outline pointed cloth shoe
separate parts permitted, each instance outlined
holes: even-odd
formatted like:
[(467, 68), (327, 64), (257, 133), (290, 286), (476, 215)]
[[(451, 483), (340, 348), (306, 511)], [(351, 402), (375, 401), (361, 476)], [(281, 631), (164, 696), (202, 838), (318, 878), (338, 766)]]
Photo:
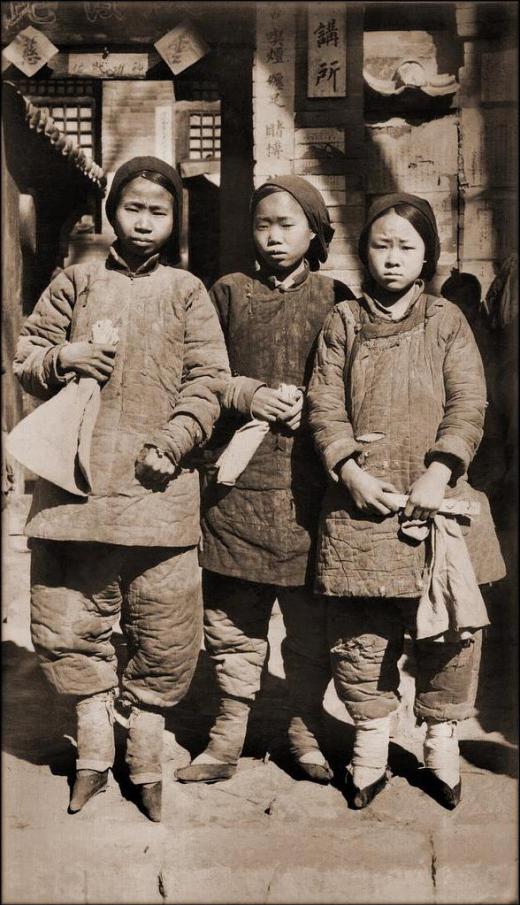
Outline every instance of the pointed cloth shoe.
[(108, 777), (108, 769), (102, 772), (86, 769), (77, 771), (68, 810), (70, 814), (79, 812), (90, 799), (95, 795), (106, 790)]
[(374, 782), (360, 790), (354, 783), (352, 775), (347, 769), (346, 778), (346, 784), (345, 788), (347, 800), (350, 807), (354, 809), (363, 809), (368, 806), (387, 784), (391, 774), (387, 768), (383, 774)]
[(162, 782), (158, 781), (153, 783), (147, 783), (139, 785), (140, 797), (142, 808), (147, 817), (154, 822), (161, 822)]
[(191, 765), (175, 770), (175, 776), (178, 781), (186, 783), (191, 782), (199, 782), (212, 783), (230, 779), (235, 773), (237, 769), (235, 765), (222, 763), (218, 764), (209, 763), (205, 764), (201, 763), (196, 765)]
[(461, 778), (453, 788), (443, 781), (429, 768), (423, 768), (420, 770), (421, 778), (421, 788), (436, 801), (448, 810), (454, 810), (460, 802), (462, 797), (462, 789)]

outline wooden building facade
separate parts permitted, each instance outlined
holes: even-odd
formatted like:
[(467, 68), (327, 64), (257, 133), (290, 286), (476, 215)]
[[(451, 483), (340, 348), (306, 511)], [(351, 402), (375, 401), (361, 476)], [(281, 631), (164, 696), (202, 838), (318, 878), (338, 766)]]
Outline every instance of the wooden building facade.
[[(440, 267), (432, 288), (438, 291), (453, 269), (477, 279), (482, 300), (502, 263), (516, 251), (517, 159), (517, 11), (513, 2), (294, 2), (127, 0), (104, 2), (2, 2), (2, 25), (4, 98), (23, 96), (54, 124), (73, 148), (70, 159), (55, 151), (52, 167), (40, 148), (30, 152), (13, 103), (4, 104), (4, 344), (2, 352), (5, 371), (9, 370), (19, 324), (56, 268), (104, 253), (114, 236), (103, 214), (102, 195), (119, 164), (137, 154), (155, 154), (177, 166), (184, 180), (186, 203), (182, 230), (183, 264), (209, 284), (220, 274), (250, 266), (253, 256), (248, 216), (251, 188), (272, 174), (293, 173), (305, 176), (323, 192), (336, 230), (325, 269), (359, 290), (362, 274), (355, 248), (368, 203), (377, 195), (400, 189), (428, 197), (438, 215), (442, 244)], [(52, 42), (58, 50), (30, 79), (4, 55), (14, 39), (29, 26)], [(157, 42), (179, 26), (203, 41), (206, 52), (175, 74), (156, 48)], [(16, 388), (9, 382), (9, 428), (22, 411)], [(83, 156), (94, 163), (102, 174), (97, 183), (76, 165)]]

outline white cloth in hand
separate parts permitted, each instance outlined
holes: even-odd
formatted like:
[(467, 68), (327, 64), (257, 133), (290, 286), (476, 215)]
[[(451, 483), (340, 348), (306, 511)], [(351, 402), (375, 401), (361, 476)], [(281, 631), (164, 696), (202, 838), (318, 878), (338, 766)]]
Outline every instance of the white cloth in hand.
[[(8, 439), (8, 450), (15, 459), (39, 476), (75, 495), (86, 497), (93, 489), (90, 468), (90, 453), (92, 436), (100, 405), (100, 385), (94, 378), (83, 377), (73, 379), (51, 399), (39, 406), (18, 424), (11, 432)], [(118, 331), (109, 319), (96, 321), (92, 328), (90, 342), (116, 345), (119, 339)]]
[(233, 437), (217, 461), (217, 483), (234, 486), (238, 478), (243, 472), (269, 430), (269, 422), (253, 419), (236, 431)]
[(419, 601), (416, 618), (417, 639), (432, 638), (439, 640), (452, 640), (455, 636), (462, 640), (470, 636), (474, 630), (490, 624), (486, 608), (475, 574), (460, 524), (455, 517), (446, 517), (437, 512), (432, 523), (428, 567), (427, 586)]

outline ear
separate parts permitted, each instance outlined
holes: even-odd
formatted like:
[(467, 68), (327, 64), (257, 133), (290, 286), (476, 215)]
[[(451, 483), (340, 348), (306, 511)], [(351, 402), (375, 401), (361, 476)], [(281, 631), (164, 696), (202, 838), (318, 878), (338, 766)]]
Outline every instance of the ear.
[(311, 241), (317, 237), (317, 234), (311, 231), (310, 232), (310, 237), (311, 235), (310, 241)]

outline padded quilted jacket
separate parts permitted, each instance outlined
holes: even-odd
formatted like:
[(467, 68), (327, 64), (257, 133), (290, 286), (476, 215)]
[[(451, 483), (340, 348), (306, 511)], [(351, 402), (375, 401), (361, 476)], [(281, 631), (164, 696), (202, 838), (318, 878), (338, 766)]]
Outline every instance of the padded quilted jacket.
[[(207, 570), (255, 581), (288, 586), (302, 585), (310, 578), (309, 567), (313, 565), (319, 510), (327, 479), (308, 430), (303, 426), (295, 432), (274, 424), (233, 488), (216, 485), (208, 473), (203, 494), (203, 549), (199, 560)], [(282, 382), (305, 387), (311, 372), (315, 343), (324, 319), (335, 303), (353, 296), (348, 287), (319, 273), (307, 272), (302, 280), (288, 289), (273, 288), (260, 272), (255, 277), (240, 273), (229, 274), (217, 282), (210, 293), (217, 309), (226, 340), (233, 376), (223, 398), (223, 414), (211, 442), (216, 458), (238, 428), (251, 418), (250, 407), (254, 390), (266, 384), (276, 389)]]
[(370, 474), (390, 481), (404, 494), (437, 454), (449, 454), (457, 463), (445, 496), (480, 502), (480, 512), (463, 531), (479, 584), (503, 578), (505, 571), (487, 499), (468, 485), (466, 472), (482, 437), (486, 395), (482, 362), (469, 325), (458, 308), (446, 300), (421, 294), (402, 319), (393, 322), (382, 318), (370, 297), (338, 305), (327, 318), (320, 336), (314, 369), (308, 392), (309, 419), (315, 442), (330, 477), (322, 509), (317, 564), (317, 591), (332, 596), (420, 597), (425, 579), (425, 543), (415, 544), (400, 536), (398, 514), (378, 519), (358, 510), (334, 471), (341, 461), (353, 455)]
[[(227, 353), (218, 319), (202, 283), (191, 274), (162, 264), (156, 255), (133, 274), (112, 247), (106, 261), (94, 261), (65, 268), (51, 283), (23, 326), (13, 367), (26, 391), (45, 400), (58, 391), (65, 381), (56, 372), (56, 358), (63, 343), (89, 339), (94, 321), (110, 318), (120, 333), (111, 378), (102, 386), (100, 410), (93, 433), (90, 461), (94, 492), (83, 500), (47, 482), (38, 480), (26, 529), (28, 536), (58, 540), (93, 541), (129, 545), (184, 547), (197, 544), (200, 535), (199, 516), (200, 491), (197, 471), (186, 462), (186, 454), (209, 437), (220, 410), (219, 395), (229, 376)], [(167, 452), (180, 469), (164, 491), (155, 492), (144, 488), (135, 476), (135, 460), (143, 445), (149, 443)]]

